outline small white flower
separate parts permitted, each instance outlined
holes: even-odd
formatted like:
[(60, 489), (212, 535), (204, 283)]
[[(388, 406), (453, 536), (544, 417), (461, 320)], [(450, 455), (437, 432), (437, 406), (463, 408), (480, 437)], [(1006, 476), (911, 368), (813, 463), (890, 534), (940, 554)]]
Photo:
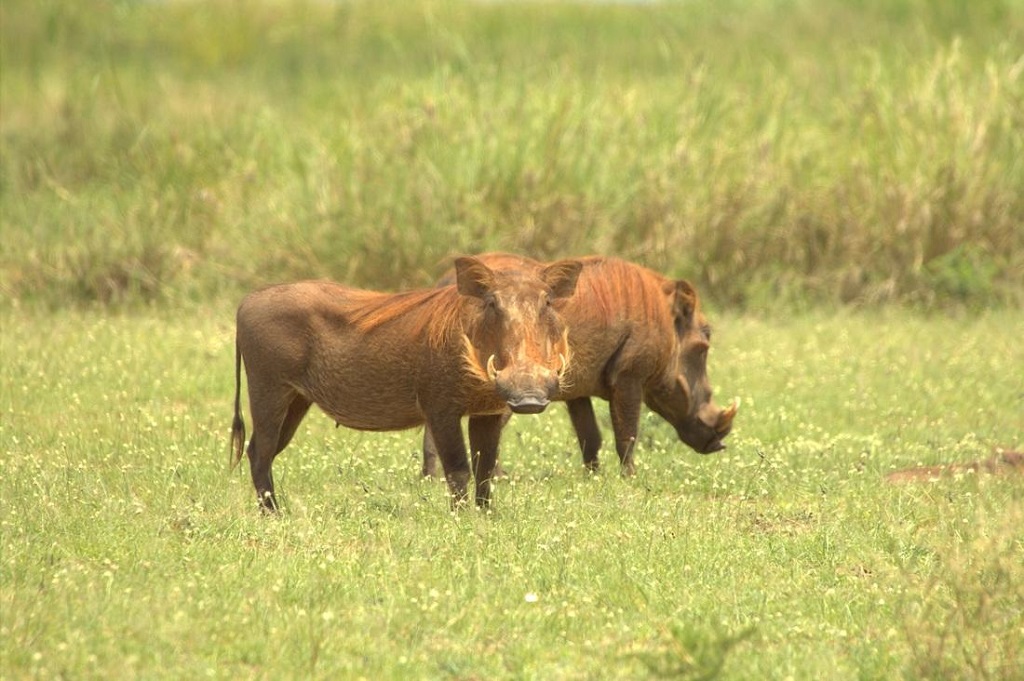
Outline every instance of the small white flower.
[(538, 595), (533, 592), (529, 592), (525, 594), (524, 599), (527, 603), (536, 603), (538, 600)]

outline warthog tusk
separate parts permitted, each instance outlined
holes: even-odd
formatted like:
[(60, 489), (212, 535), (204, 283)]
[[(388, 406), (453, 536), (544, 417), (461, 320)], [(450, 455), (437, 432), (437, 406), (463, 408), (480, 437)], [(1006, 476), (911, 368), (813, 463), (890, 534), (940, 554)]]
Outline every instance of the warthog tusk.
[(716, 425), (715, 430), (719, 433), (726, 431), (731, 425), (734, 418), (738, 411), (740, 404), (740, 398), (736, 397), (732, 402), (721, 414)]
[(558, 373), (560, 377), (566, 372), (568, 365), (568, 361), (564, 354), (559, 353), (559, 357), (561, 362), (561, 366)]
[(497, 380), (498, 372), (495, 365), (495, 355), (492, 354), (488, 359), (486, 366), (487, 373), (488, 377), (492, 380)]

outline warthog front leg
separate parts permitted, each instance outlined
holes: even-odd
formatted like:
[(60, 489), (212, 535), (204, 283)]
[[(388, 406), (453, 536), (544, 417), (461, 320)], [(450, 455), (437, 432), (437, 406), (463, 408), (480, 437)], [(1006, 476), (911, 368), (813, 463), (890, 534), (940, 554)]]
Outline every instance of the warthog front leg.
[(470, 469), (460, 423), (460, 417), (429, 420), (427, 425), (436, 447), (437, 453), (441, 461), (448, 487), (453, 509), (465, 503), (467, 498), (467, 490), (470, 474)]
[(424, 427), (423, 441), (423, 454), (422, 477), (436, 477), (437, 473), (438, 459), (437, 447), (433, 439), (430, 427), (428, 426)]
[(476, 495), (475, 499), (478, 506), (485, 506), (490, 504), (491, 483), (494, 479), (501, 431), (508, 418), (504, 414), (470, 417), (468, 427), (469, 439), (472, 456), (473, 470), (476, 487)]
[[(424, 428), (423, 445), (422, 477), (436, 477), (438, 473), (438, 458), (437, 447), (433, 439), (429, 426)], [(500, 460), (495, 463), (491, 479), (497, 479), (506, 475)], [(501, 418), (502, 429), (511, 417), (511, 413), (506, 412)]]
[(633, 459), (633, 453), (638, 433), (639, 421), (643, 392), (642, 386), (636, 381), (621, 380), (612, 388), (609, 404), (617, 451), (620, 461), (622, 475), (629, 476), (635, 474), (635, 467)]
[(596, 472), (599, 467), (598, 453), (602, 445), (602, 438), (597, 423), (591, 400), (587, 396), (567, 401), (568, 410), (582, 454), (584, 466), (592, 472)]

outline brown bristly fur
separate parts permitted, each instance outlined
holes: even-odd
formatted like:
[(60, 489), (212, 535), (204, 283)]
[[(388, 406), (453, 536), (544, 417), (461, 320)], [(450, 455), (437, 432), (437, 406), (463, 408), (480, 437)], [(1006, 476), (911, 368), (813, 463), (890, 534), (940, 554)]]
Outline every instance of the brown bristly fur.
[(492, 381), (488, 375), (485, 367), (480, 364), (480, 361), (470, 339), (466, 334), (462, 334), (464, 365), (467, 374), (483, 383), (491, 383)]
[(650, 277), (646, 276), (648, 270), (615, 260), (594, 257), (583, 259), (589, 268), (588, 276), (580, 278), (576, 295), (594, 303), (586, 307), (586, 312), (604, 324), (610, 324), (623, 317), (645, 319), (654, 325), (665, 321), (668, 310), (664, 303), (664, 295), (660, 289), (660, 277), (652, 272)]
[(564, 391), (572, 388), (572, 383), (570, 378), (573, 359), (573, 355), (572, 348), (569, 342), (569, 329), (567, 326), (563, 333), (561, 341), (561, 354), (564, 359), (564, 365), (561, 366), (559, 376), (560, 389)]
[(452, 340), (454, 334), (460, 331), (462, 306), (467, 303), (465, 298), (459, 295), (454, 285), (441, 288), (420, 290), (394, 294), (388, 294), (366, 291), (367, 295), (351, 302), (350, 320), (362, 332), (368, 332), (400, 317), (410, 320), (417, 332), (426, 332), (427, 343), (436, 348)]

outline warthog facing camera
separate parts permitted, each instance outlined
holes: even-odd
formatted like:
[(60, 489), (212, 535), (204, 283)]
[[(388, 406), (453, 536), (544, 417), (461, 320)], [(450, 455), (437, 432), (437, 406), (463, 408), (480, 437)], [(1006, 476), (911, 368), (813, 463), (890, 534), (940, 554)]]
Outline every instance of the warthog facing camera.
[(253, 430), (247, 450), (254, 487), (263, 509), (277, 510), (271, 467), (275, 457), (287, 446), (311, 405), (316, 404), (340, 425), (360, 430), (381, 431), (406, 429), (426, 423), (433, 434), (454, 505), (466, 499), (470, 470), (459, 420), (467, 414), (478, 418), (469, 430), (478, 505), (488, 503), (499, 429), (493, 428), (505, 412), (538, 413), (559, 393), (563, 376), (571, 360), (565, 325), (551, 302), (572, 296), (582, 264), (569, 259), (529, 270), (493, 270), (476, 258), (457, 258), (455, 285), (395, 294), (352, 289), (328, 281), (309, 281), (273, 286), (248, 294), (237, 311), (235, 412), (232, 430), (233, 465), (241, 459), (246, 430), (240, 412), (241, 368), (244, 360)]

